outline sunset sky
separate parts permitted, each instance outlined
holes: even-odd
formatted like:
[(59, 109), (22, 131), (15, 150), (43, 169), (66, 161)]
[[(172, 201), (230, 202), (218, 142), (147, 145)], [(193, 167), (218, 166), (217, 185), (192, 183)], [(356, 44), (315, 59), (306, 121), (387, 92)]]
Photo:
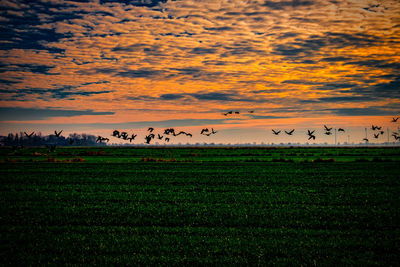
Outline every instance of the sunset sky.
[[(389, 122), (400, 114), (400, 0), (285, 0), (281, 1), (245, 0), (126, 0), (62, 1), (54, 0), (14, 1), (0, 0), (0, 136), (10, 132), (33, 131), (48, 134), (63, 129), (64, 137), (73, 132), (109, 136), (114, 128), (140, 135), (140, 143), (149, 126), (160, 130), (169, 127), (192, 132), (194, 138), (180, 137), (171, 142), (217, 142), (233, 143), (246, 142), (307, 142), (306, 129), (316, 129), (317, 142), (332, 142), (332, 136), (323, 135), (323, 125), (346, 128), (347, 132), (338, 141), (360, 142), (365, 135), (364, 129), (376, 124), (396, 131), (400, 124)], [(297, 128), (293, 137), (272, 135), (271, 129), (289, 130)], [(199, 135), (201, 128), (215, 128), (219, 132), (209, 137)], [(240, 111), (237, 115), (222, 115), (229, 110)], [(387, 141), (384, 137), (377, 142)]]

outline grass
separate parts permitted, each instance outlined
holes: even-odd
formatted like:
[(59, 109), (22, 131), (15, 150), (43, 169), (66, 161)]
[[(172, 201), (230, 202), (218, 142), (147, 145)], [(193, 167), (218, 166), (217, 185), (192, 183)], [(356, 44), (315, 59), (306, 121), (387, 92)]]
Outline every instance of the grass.
[[(0, 208), (1, 256), (2, 265), (109, 265), (113, 264), (164, 265), (200, 264), (269, 265), (394, 265), (399, 261), (400, 235), (400, 209), (399, 149), (391, 148), (369, 149), (365, 148), (345, 149), (329, 148), (255, 149), (137, 148), (61, 148), (50, 154), (44, 149), (28, 148), (17, 151), (0, 148), (0, 162), (1, 204)], [(73, 161), (79, 157), (83, 161)]]

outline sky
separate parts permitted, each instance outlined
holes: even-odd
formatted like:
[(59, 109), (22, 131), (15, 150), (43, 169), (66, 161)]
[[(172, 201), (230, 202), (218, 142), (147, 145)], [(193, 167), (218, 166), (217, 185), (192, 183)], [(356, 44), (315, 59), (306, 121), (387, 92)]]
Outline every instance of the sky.
[[(33, 131), (47, 134), (63, 129), (65, 137), (72, 132), (108, 136), (116, 129), (138, 134), (141, 144), (148, 127), (154, 127), (159, 132), (170, 127), (193, 133), (193, 138), (180, 136), (170, 142), (260, 143), (307, 142), (306, 129), (316, 129), (317, 142), (333, 143), (333, 137), (324, 135), (323, 125), (347, 130), (338, 137), (338, 141), (360, 142), (365, 135), (365, 128), (375, 124), (396, 132), (400, 123), (391, 123), (392, 118), (400, 115), (400, 2), (396, 0), (247, 0), (114, 0), (70, 1), (48, 0), (24, 1), (0, 0), (0, 136), (10, 132)], [(296, 129), (293, 136), (272, 134), (271, 129), (289, 130)], [(199, 135), (202, 128), (213, 128), (219, 132), (208, 137)], [(241, 113), (224, 115), (227, 111), (238, 111)], [(384, 142), (387, 138), (382, 137), (375, 142)], [(369, 138), (373, 131), (368, 130)]]

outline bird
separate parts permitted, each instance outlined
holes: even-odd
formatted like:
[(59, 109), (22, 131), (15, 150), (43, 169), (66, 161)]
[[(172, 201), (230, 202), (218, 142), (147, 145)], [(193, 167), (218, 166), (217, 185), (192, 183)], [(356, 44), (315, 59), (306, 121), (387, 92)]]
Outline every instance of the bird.
[(155, 135), (153, 134), (149, 134), (149, 137), (153, 139), (155, 138)]
[(392, 118), (392, 121), (390, 122), (398, 122), (396, 121), (400, 118), (398, 117), (396, 118)]
[(346, 131), (342, 128), (340, 128), (339, 127), (338, 132), (344, 132)]
[(148, 134), (145, 138), (146, 141), (145, 142), (146, 144), (150, 144), (150, 142), (152, 139), (153, 138), (149, 135)]
[(202, 129), (200, 134), (208, 133), (209, 131), (209, 129), (207, 128), (203, 128), (205, 129)]
[(120, 135), (121, 138), (122, 136), (122, 139), (127, 140), (128, 136), (128, 133), (126, 132), (121, 132)]
[(190, 133), (186, 133), (187, 136), (192, 137), (192, 134)]
[(384, 131), (380, 131), (380, 133), (382, 136), (385, 132)]
[(310, 135), (314, 135), (312, 134), (316, 131), (314, 129), (313, 131), (307, 130), (309, 132), (306, 134)]
[(97, 141), (96, 139), (96, 144), (97, 142), (102, 143), (104, 141), (109, 142), (109, 138), (105, 138), (101, 136), (98, 136)]
[(168, 137), (164, 139), (167, 143), (168, 142), (170, 141), (170, 137), (169, 139)]
[(368, 142), (369, 141), (368, 138), (365, 138), (362, 140)]
[(29, 134), (28, 135), (25, 131), (24, 134), (29, 138), (31, 138), (34, 133), (35, 132), (33, 132)]
[(254, 110), (249, 110), (251, 111), (247, 111), (250, 113), (254, 113)]
[(158, 135), (158, 139), (161, 140), (162, 140), (163, 136), (162, 137), (159, 133)]
[(130, 137), (126, 139), (130, 141), (131, 144), (132, 140), (134, 140), (137, 135), (132, 134), (131, 137)]
[(118, 130), (114, 130), (112, 136), (120, 138), (120, 132)]
[(62, 130), (59, 132), (58, 132), (55, 130), (54, 132), (56, 137), (60, 137), (61, 134), (63, 130)]
[(375, 134), (374, 133), (374, 138), (377, 139), (378, 139), (379, 133)]
[(328, 131), (326, 131), (325, 134), (328, 135), (332, 135), (332, 132)]
[(288, 132), (285, 130), (285, 133), (289, 135), (292, 135), (295, 130), (296, 129), (292, 129), (292, 130)]
[(376, 128), (377, 126), (372, 125), (371, 128), (372, 130), (376, 130)]
[(316, 137), (314, 136), (316, 135), (311, 135), (313, 134), (309, 135), (309, 136), (308, 140), (313, 139), (314, 141)]
[(393, 135), (395, 139), (395, 140), (399, 140), (400, 142), (400, 136), (394, 135)]
[(273, 134), (275, 135), (279, 135), (279, 134), (281, 131), (282, 130), (276, 131), (273, 129), (272, 130)]
[(175, 135), (175, 131), (174, 128), (169, 128), (164, 130), (164, 134), (168, 135), (171, 134)]
[(154, 128), (150, 127), (149, 126), (148, 130), (150, 133), (154, 131)]
[(378, 130), (381, 130), (382, 126), (380, 127), (376, 126), (377, 131)]
[(211, 133), (214, 134), (216, 134), (218, 132), (216, 131), (212, 128), (212, 129)]
[(233, 112), (236, 114), (240, 114), (240, 112), (238, 111)]
[(328, 128), (325, 124), (324, 126), (325, 130), (329, 132), (330, 131), (332, 130), (332, 126), (331, 128)]
[(222, 114), (226, 116), (229, 114), (232, 114), (233, 112), (234, 111), (229, 111), (225, 113)]

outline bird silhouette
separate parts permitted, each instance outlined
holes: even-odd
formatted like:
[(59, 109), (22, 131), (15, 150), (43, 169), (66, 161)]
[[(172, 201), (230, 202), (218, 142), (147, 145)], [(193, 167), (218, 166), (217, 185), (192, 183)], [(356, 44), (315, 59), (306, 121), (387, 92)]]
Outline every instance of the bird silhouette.
[(379, 135), (379, 133), (375, 134), (374, 133), (374, 138), (377, 139), (378, 139)]
[(296, 129), (292, 129), (292, 130), (288, 132), (285, 130), (285, 133), (289, 135), (292, 135), (295, 130)]
[(251, 111), (247, 111), (250, 113), (254, 113), (254, 110), (249, 110)]
[(240, 112), (238, 111), (233, 112), (236, 114), (240, 114)]
[(229, 111), (225, 113), (222, 114), (226, 116), (232, 114), (233, 112), (234, 111)]
[(396, 118), (392, 118), (392, 121), (390, 122), (398, 122), (396, 121), (400, 118), (398, 117)]
[(382, 136), (385, 132), (384, 131), (380, 131), (380, 133)]
[(55, 130), (54, 132), (56, 137), (60, 137), (61, 134), (63, 130), (62, 130), (59, 132), (58, 132)]
[(101, 136), (98, 136), (97, 141), (96, 139), (96, 144), (97, 142), (102, 143), (104, 141), (109, 142), (109, 138), (105, 138)]
[(346, 131), (342, 128), (340, 128), (339, 127), (338, 132), (344, 132)]
[(133, 134), (132, 133), (131, 137), (127, 138), (127, 141), (128, 139), (131, 144), (132, 140), (134, 140), (137, 135)]
[(309, 135), (309, 136), (308, 140), (312, 139), (315, 140), (316, 139), (315, 135), (311, 135), (313, 134)]
[(29, 134), (28, 135), (25, 131), (24, 134), (29, 138), (31, 138), (34, 133), (35, 132), (33, 132)]
[(209, 129), (207, 128), (203, 128), (205, 129), (202, 129), (200, 134), (208, 133), (209, 131)]
[(121, 136), (120, 137), (120, 132), (118, 130), (114, 130), (112, 136), (120, 138)]
[(161, 140), (163, 139), (163, 135), (162, 137), (159, 133), (158, 135), (158, 139)]
[(211, 134), (216, 134), (218, 132), (216, 131), (212, 128)]
[(170, 134), (175, 135), (175, 129), (173, 128), (169, 128), (164, 130), (164, 134), (169, 135)]
[(146, 145), (147, 144), (151, 144), (150, 143), (152, 139), (153, 138), (149, 135), (148, 135), (146, 136), (145, 137), (146, 142), (145, 140)]
[(128, 136), (128, 133), (126, 132), (121, 132), (120, 134), (120, 138), (123, 138), (121, 139), (127, 140)]
[(170, 138), (166, 137), (164, 140), (167, 142), (171, 141), (170, 140)]
[(282, 130), (276, 131), (273, 129), (272, 130), (273, 134), (275, 135), (279, 135), (279, 134), (281, 131)]
[(363, 138), (363, 141), (368, 142), (369, 142), (368, 138)]
[(148, 130), (150, 133), (154, 131), (154, 128), (150, 127), (149, 126)]
[(332, 132), (328, 131), (327, 132), (326, 130), (325, 135), (332, 135)]
[(186, 136), (192, 137), (192, 134), (190, 133), (186, 133)]
[(332, 130), (332, 126), (331, 128), (328, 128), (325, 124), (324, 126), (325, 130), (329, 132), (330, 131)]
[(316, 131), (314, 129), (313, 131), (307, 130), (309, 132), (306, 134), (311, 135)]

